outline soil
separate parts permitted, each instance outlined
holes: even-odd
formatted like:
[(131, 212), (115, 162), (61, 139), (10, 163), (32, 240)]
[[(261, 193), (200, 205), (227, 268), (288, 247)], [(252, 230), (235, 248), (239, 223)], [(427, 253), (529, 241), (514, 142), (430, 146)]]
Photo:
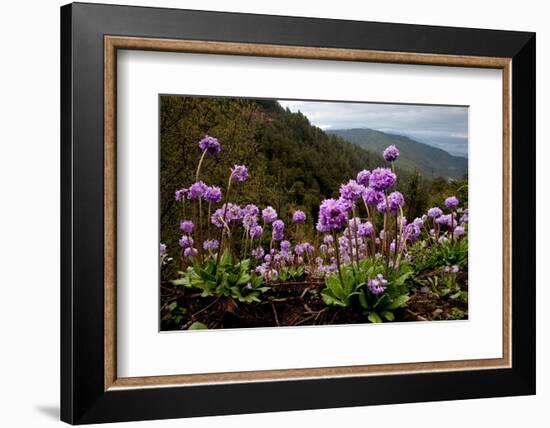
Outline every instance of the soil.
[[(186, 330), (196, 321), (206, 325), (209, 329), (288, 326), (355, 324), (368, 322), (362, 308), (342, 308), (326, 305), (321, 298), (321, 291), (324, 287), (324, 281), (288, 282), (270, 285), (271, 289), (263, 294), (261, 303), (242, 303), (230, 297), (202, 297), (194, 290), (174, 288), (168, 283), (162, 286), (162, 330)], [(453, 319), (453, 307), (467, 312), (467, 305), (439, 297), (432, 293), (415, 290), (411, 294), (407, 308), (398, 309), (394, 314), (397, 321), (420, 321)], [(179, 308), (184, 308), (175, 321), (167, 308), (173, 302), (177, 302)]]

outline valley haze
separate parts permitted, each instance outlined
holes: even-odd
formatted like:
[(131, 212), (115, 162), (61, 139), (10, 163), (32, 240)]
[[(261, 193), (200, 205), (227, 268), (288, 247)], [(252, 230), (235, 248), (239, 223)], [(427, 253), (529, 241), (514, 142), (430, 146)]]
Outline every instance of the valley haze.
[(327, 132), (334, 132), (353, 129), (368, 129), (399, 136), (408, 137), (416, 142), (443, 150), (451, 155), (468, 158), (468, 106), (452, 106), (353, 102), (304, 101), (294, 100), (278, 100), (281, 106), (293, 112), (299, 111), (307, 117), (311, 123)]

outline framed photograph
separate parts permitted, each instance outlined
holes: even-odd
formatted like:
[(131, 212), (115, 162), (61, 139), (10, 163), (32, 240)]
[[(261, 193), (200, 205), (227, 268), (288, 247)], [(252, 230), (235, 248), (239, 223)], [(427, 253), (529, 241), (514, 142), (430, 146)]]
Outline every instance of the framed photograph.
[(62, 169), (61, 420), (77, 424), (535, 394), (535, 35), (531, 33), (75, 3), (61, 8), (61, 143)]

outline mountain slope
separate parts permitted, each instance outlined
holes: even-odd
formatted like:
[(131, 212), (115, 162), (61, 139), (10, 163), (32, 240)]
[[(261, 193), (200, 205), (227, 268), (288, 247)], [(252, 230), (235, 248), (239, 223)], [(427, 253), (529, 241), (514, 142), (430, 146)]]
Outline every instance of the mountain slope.
[(451, 155), (443, 150), (421, 143), (404, 136), (386, 133), (366, 128), (331, 130), (326, 132), (340, 137), (367, 150), (381, 153), (388, 145), (393, 144), (397, 146), (400, 151), (399, 165), (403, 168), (413, 170), (417, 170), (429, 177), (435, 177), (440, 176), (454, 178), (460, 178), (467, 174), (468, 162), (466, 158)]

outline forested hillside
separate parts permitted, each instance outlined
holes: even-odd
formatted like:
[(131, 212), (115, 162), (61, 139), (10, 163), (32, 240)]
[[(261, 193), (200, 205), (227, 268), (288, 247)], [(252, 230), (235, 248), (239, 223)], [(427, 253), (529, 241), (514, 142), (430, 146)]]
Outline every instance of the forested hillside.
[[(385, 163), (380, 151), (375, 153), (350, 143), (335, 135), (330, 135), (311, 125), (305, 115), (284, 110), (276, 101), (243, 99), (163, 96), (161, 100), (160, 128), (161, 138), (160, 205), (162, 242), (176, 246), (180, 232), (173, 227), (180, 215), (174, 196), (175, 191), (193, 182), (195, 169), (201, 154), (196, 143), (207, 133), (216, 137), (225, 148), (214, 161), (206, 163), (201, 170), (201, 180), (224, 188), (230, 167), (236, 164), (246, 164), (250, 171), (250, 179), (245, 188), (235, 196), (235, 203), (247, 203), (252, 200), (259, 205), (271, 205), (276, 209), (281, 219), (287, 221), (294, 209), (301, 209), (307, 214), (308, 224), (313, 225), (317, 218), (319, 205), (322, 200), (337, 195), (340, 184), (355, 176), (361, 169), (369, 169)], [(415, 172), (399, 171), (398, 189), (402, 191), (408, 201), (404, 214), (411, 218), (421, 214), (435, 198), (450, 185), (444, 179), (434, 183)]]
[(417, 170), (429, 177), (436, 177), (440, 176), (458, 179), (467, 174), (468, 164), (468, 160), (462, 157), (454, 156), (443, 150), (426, 144), (421, 143), (405, 136), (387, 133), (367, 128), (358, 128), (356, 129), (348, 129), (334, 130), (326, 131), (331, 134), (339, 136), (350, 142), (355, 144), (364, 149), (378, 153), (382, 151), (386, 147), (390, 145), (394, 145), (398, 146), (401, 154), (400, 159), (402, 167), (412, 170)]

